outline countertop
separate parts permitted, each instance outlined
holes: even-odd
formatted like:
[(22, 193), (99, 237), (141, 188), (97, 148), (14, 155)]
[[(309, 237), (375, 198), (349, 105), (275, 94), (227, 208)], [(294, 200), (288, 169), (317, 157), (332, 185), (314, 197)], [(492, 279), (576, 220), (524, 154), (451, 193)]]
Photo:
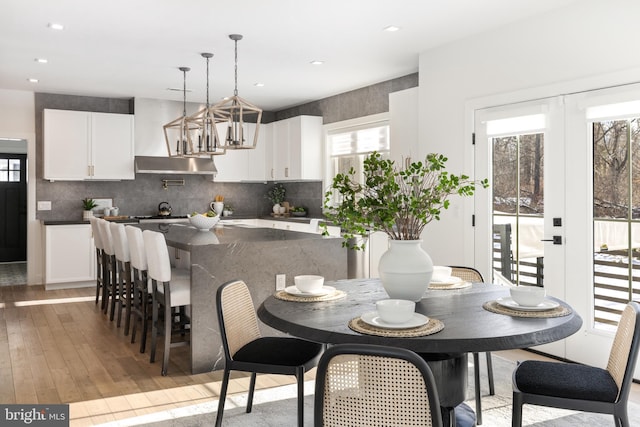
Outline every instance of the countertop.
[[(325, 222), (325, 218), (300, 217), (262, 216), (258, 217), (254, 216), (237, 215), (231, 215), (233, 216), (222, 217), (220, 221), (221, 222), (246, 219), (261, 219), (278, 221), (302, 223), (310, 223), (312, 219), (316, 219), (321, 222)], [(46, 220), (42, 221), (43, 225), (62, 225), (85, 224), (89, 224), (89, 220), (76, 219), (71, 220)], [(125, 223), (136, 223), (139, 221), (133, 216), (128, 219), (112, 220), (112, 222)]]
[(321, 234), (291, 231), (271, 228), (237, 225), (225, 225), (223, 220), (209, 231), (200, 231), (187, 223), (153, 223), (137, 224), (143, 230), (157, 231), (164, 234), (168, 245), (189, 251), (193, 246), (216, 245), (230, 245), (242, 243), (279, 242), (288, 241), (333, 239), (338, 237), (321, 236)]

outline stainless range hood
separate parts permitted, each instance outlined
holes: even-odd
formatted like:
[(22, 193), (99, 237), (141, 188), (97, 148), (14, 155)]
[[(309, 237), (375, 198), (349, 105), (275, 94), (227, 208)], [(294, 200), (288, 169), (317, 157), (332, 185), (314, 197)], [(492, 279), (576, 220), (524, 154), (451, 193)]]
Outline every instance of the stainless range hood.
[(212, 158), (188, 158), (166, 157), (142, 156), (135, 156), (135, 173), (160, 174), (183, 174), (216, 175), (217, 169)]

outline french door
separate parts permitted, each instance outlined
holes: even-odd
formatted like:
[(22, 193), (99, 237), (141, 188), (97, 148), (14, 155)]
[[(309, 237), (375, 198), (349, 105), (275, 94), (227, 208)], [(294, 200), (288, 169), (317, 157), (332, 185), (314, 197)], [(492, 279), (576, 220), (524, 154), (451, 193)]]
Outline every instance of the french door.
[(621, 310), (629, 300), (640, 298), (640, 86), (629, 86), (592, 91), (478, 110), (475, 115), (476, 147), (476, 175), (492, 177), (490, 195), (477, 198), (476, 256), (491, 273), (493, 281), (499, 283), (544, 286), (548, 294), (565, 299), (583, 318), (583, 329), (562, 342), (541, 346), (540, 350), (564, 358), (601, 367), (605, 366)]
[[(508, 285), (544, 286), (548, 294), (566, 299), (564, 284), (566, 250), (565, 233), (566, 228), (565, 203), (566, 196), (562, 190), (565, 186), (565, 164), (564, 148), (561, 143), (564, 133), (563, 108), (559, 99), (549, 99), (478, 110), (475, 115), (476, 149), (476, 177), (491, 177), (489, 191), (477, 193), (476, 212), (478, 219), (476, 223), (476, 257), (490, 274), (492, 282)], [(564, 342), (556, 342), (544, 346), (539, 350), (563, 357), (566, 351)]]

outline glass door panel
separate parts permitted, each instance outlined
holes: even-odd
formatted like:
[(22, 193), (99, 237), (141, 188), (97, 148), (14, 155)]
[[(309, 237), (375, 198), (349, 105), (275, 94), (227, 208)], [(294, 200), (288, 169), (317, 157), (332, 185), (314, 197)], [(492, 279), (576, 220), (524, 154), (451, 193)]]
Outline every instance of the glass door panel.
[(626, 303), (640, 292), (640, 220), (640, 176), (640, 155), (638, 119), (596, 121), (592, 123), (593, 161), (593, 222), (594, 232), (593, 285), (594, 300), (593, 304), (594, 328), (604, 330), (615, 331), (621, 313)]
[(492, 138), (493, 165), (492, 184), (494, 248), (494, 281), (501, 282), (506, 281), (513, 284), (543, 286), (544, 245), (542, 241), (544, 237), (544, 133), (531, 133)]

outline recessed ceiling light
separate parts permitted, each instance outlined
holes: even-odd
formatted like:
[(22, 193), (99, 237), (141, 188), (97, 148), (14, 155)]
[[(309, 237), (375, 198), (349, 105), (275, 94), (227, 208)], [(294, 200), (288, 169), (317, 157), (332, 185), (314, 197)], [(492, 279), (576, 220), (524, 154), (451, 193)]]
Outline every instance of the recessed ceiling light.
[(320, 65), (324, 64), (324, 61), (316, 60), (310, 62), (311, 65)]
[(35, 62), (42, 63), (48, 63), (48, 60), (45, 58), (34, 58)]
[(400, 30), (400, 27), (394, 26), (395, 25), (390, 25), (386, 27), (382, 30), (385, 31), (390, 32), (394, 32)]
[(50, 23), (49, 22), (48, 27), (54, 30), (62, 30), (64, 29), (64, 25), (57, 23)]
[(38, 83), (39, 81), (39, 80), (34, 78), (31, 78), (27, 79), (29, 82), (34, 83)]
[(256, 87), (264, 87), (264, 83), (263, 83), (258, 82), (253, 85)]

